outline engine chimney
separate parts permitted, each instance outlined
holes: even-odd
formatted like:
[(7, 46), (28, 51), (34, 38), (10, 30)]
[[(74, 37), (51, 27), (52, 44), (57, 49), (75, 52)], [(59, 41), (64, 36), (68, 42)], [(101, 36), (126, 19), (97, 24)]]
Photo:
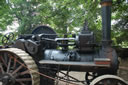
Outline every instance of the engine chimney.
[(102, 8), (101, 7), (102, 13), (102, 45), (103, 47), (107, 47), (111, 46), (111, 41), (112, 43), (111, 38), (111, 10), (112, 0), (101, 0), (101, 4)]

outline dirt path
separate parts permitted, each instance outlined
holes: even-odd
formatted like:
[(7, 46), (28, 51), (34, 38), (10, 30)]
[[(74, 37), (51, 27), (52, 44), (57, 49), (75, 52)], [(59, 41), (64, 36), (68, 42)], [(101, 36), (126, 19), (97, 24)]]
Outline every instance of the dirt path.
[[(81, 81), (85, 81), (85, 72), (70, 72), (69, 75), (74, 77), (75, 78), (80, 80)], [(57, 85), (72, 85), (74, 84), (70, 84), (63, 82), (59, 82), (59, 84)], [(81, 83), (76, 83), (76, 84), (80, 85), (84, 85)], [(58, 74), (61, 76), (64, 76), (60, 74)]]
[(120, 68), (118, 72), (118, 74), (119, 76), (127, 81), (128, 81), (128, 59), (126, 60), (120, 60)]

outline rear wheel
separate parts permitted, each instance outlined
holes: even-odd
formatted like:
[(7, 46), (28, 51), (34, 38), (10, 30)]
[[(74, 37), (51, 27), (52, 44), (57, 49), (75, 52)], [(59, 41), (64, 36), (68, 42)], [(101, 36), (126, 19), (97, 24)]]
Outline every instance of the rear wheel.
[(38, 70), (38, 69), (35, 62), (34, 61), (31, 56), (30, 56), (25, 52), (19, 49), (15, 48), (10, 48), (6, 49), (0, 49), (0, 81), (2, 81), (3, 85), (40, 85), (40, 77), (38, 73), (37, 74)]

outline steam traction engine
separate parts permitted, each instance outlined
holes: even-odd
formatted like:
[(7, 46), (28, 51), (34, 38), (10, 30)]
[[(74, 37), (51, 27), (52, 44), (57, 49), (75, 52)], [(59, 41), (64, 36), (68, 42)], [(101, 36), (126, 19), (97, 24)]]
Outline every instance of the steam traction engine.
[[(102, 6), (102, 26), (103, 24), (102, 30), (103, 34), (102, 35), (102, 45), (100, 46), (94, 43), (94, 34), (88, 30), (87, 26), (85, 26), (83, 30), (77, 35), (73, 35), (71, 39), (66, 37), (62, 38), (59, 38), (57, 34), (50, 27), (46, 26), (40, 26), (33, 30), (32, 34), (30, 34), (20, 35), (18, 39), (15, 41), (13, 45), (7, 45), (11, 40), (12, 37), (13, 39), (13, 34), (5, 35), (2, 40), (3, 44), (5, 44), (5, 46), (1, 46), (0, 53), (0, 81), (1, 81), (3, 85), (54, 85), (55, 81), (57, 82), (58, 80), (76, 85), (75, 83), (72, 83), (72, 81), (76, 82), (80, 82), (84, 84), (87, 82), (88, 85), (128, 85), (124, 80), (116, 76), (118, 68), (118, 60), (116, 52), (111, 46), (111, 38), (110, 33), (111, 33), (110, 29), (111, 11), (111, 5), (112, 1), (110, 0), (102, 0), (101, 4)], [(80, 81), (76, 79), (69, 75), (68, 76), (69, 71), (73, 71), (86, 72), (85, 79), (86, 81)], [(67, 76), (67, 78), (57, 75), (59, 72)], [(67, 70), (67, 73), (62, 72)]]

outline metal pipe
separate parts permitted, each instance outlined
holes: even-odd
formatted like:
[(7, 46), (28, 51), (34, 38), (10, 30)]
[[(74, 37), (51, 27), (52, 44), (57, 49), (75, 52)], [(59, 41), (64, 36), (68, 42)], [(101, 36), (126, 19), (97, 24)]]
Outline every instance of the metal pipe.
[(102, 46), (105, 47), (111, 46), (111, 10), (112, 0), (101, 0), (101, 4), (102, 8), (101, 7), (102, 13)]

